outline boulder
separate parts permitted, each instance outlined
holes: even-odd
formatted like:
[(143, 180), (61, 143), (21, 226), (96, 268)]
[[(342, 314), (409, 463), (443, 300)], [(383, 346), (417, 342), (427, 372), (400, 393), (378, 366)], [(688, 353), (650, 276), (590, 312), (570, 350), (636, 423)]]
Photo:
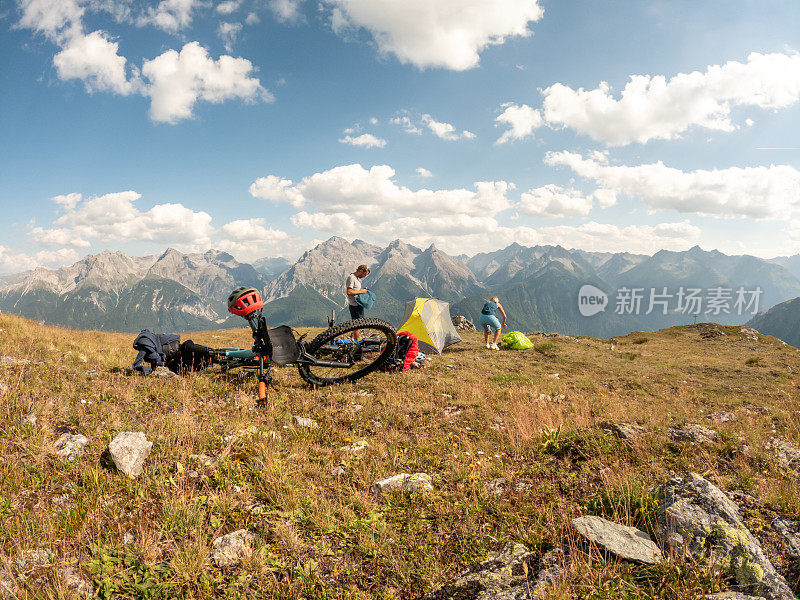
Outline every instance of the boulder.
[(470, 331), (477, 331), (472, 321), (464, 316), (458, 315), (456, 316), (452, 316), (451, 319), (452, 323), (457, 330)]
[(412, 474), (403, 473), (383, 479), (375, 481), (370, 489), (371, 492), (380, 494), (401, 491), (424, 492), (432, 491), (433, 487), (431, 477), (425, 473), (418, 473)]
[(144, 463), (148, 456), (153, 445), (142, 432), (119, 432), (108, 446), (109, 453), (117, 469), (131, 478), (137, 478), (142, 472), (144, 467)]
[(662, 553), (646, 532), (630, 527), (609, 521), (598, 516), (583, 516), (572, 520), (572, 524), (578, 532), (589, 541), (602, 547), (620, 558), (642, 563), (653, 564), (663, 561)]
[(717, 435), (716, 431), (709, 429), (698, 424), (688, 424), (681, 427), (670, 427), (668, 432), (671, 439), (675, 441), (686, 441), (698, 443), (704, 443), (713, 441)]
[(770, 600), (794, 600), (794, 595), (784, 579), (765, 556), (759, 544), (742, 522), (738, 507), (721, 490), (699, 475), (693, 473), (681, 478), (672, 478), (659, 488), (660, 504), (658, 517), (659, 525), (670, 550), (679, 555), (687, 555), (695, 560), (701, 560), (712, 554), (715, 566), (735, 579), (737, 591), (761, 596)]
[(88, 438), (81, 434), (71, 434), (65, 433), (58, 438), (54, 445), (56, 455), (68, 461), (73, 461), (81, 457), (84, 453), (85, 449), (89, 442)]
[(457, 576), (453, 582), (424, 597), (423, 600), (527, 600), (541, 597), (546, 589), (556, 580), (560, 572), (563, 553), (560, 549), (554, 549), (542, 556), (539, 562), (538, 574), (534, 575), (536, 571), (534, 556), (525, 545), (517, 543), (508, 543), (501, 551), (493, 554), (483, 561), (471, 566)]
[(214, 539), (212, 543), (212, 558), (217, 566), (222, 567), (228, 567), (237, 565), (243, 560), (249, 558), (252, 553), (251, 545), (255, 538), (254, 535), (245, 529), (241, 529)]

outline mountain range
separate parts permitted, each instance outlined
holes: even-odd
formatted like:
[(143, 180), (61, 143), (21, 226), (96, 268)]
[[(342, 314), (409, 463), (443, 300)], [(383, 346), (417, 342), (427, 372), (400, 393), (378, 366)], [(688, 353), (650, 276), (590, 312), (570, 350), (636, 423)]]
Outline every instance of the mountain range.
[[(338, 320), (347, 319), (343, 281), (362, 262), (372, 269), (364, 284), (379, 296), (370, 314), (400, 325), (406, 301), (418, 296), (434, 296), (451, 301), (451, 312), (476, 319), (485, 300), (497, 294), (508, 313), (510, 329), (537, 330), (608, 337), (636, 330), (649, 330), (693, 322), (695, 316), (678, 305), (692, 288), (703, 297), (698, 321), (710, 320), (724, 324), (743, 324), (756, 313), (800, 296), (800, 255), (766, 260), (747, 255), (732, 256), (695, 247), (683, 252), (661, 250), (653, 255), (568, 250), (560, 246), (523, 246), (516, 243), (497, 251), (471, 256), (451, 256), (432, 245), (424, 249), (396, 240), (385, 247), (334, 237), (305, 252), (294, 264), (282, 258), (267, 258), (248, 265), (221, 251), (185, 254), (170, 248), (160, 255), (137, 257), (108, 251), (86, 257), (73, 265), (55, 270), (40, 269), (0, 278), (0, 311), (18, 314), (51, 324), (119, 331), (136, 331), (145, 327), (175, 332), (240, 326), (242, 321), (227, 314), (225, 301), (230, 290), (238, 285), (251, 285), (263, 290), (266, 317), (271, 324), (324, 325), (333, 312)], [(582, 316), (578, 302), (579, 294), (586, 284), (608, 297), (605, 309), (591, 316)], [(759, 287), (758, 307), (751, 304), (745, 312), (736, 309), (737, 289), (749, 293)], [(726, 310), (710, 311), (713, 294), (727, 296)], [(638, 307), (623, 302), (626, 291), (639, 295)]]

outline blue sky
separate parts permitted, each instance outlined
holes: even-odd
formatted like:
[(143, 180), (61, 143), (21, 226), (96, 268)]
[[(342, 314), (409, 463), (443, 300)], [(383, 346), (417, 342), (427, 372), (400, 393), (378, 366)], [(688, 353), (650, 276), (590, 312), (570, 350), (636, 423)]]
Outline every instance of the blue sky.
[(0, 5), (0, 204), (6, 223), (0, 245), (0, 273), (69, 263), (86, 254), (108, 249), (137, 254), (158, 252), (170, 245), (189, 252), (221, 247), (244, 261), (280, 254), (293, 259), (312, 244), (335, 234), (382, 244), (398, 237), (424, 247), (432, 243), (449, 252), (472, 254), (509, 245), (547, 243), (592, 250), (646, 252), (699, 246), (766, 256), (800, 252), (800, 27), (800, 4), (788, 1), (672, 2), (512, 0), (242, 0), (23, 0)]

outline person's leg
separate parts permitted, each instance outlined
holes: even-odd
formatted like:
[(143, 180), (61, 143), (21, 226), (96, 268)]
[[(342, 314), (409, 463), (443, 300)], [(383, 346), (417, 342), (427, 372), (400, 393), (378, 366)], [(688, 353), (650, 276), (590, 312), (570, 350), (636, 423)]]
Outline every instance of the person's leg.
[[(364, 308), (360, 305), (353, 306), (349, 305), (351, 320), (356, 320), (364, 317)], [(353, 338), (356, 342), (360, 340), (360, 330), (355, 330), (353, 333)]]

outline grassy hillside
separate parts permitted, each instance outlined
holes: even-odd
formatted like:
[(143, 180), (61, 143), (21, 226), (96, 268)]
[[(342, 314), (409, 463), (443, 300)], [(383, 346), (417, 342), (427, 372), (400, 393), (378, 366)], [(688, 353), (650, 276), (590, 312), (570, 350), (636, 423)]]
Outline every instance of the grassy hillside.
[(800, 298), (796, 298), (777, 305), (768, 310), (758, 314), (747, 324), (765, 333), (778, 337), (784, 341), (800, 348)]
[[(781, 573), (797, 586), (797, 570), (770, 536), (771, 518), (780, 515), (797, 520), (800, 514), (799, 480), (777, 465), (767, 445), (772, 436), (800, 443), (800, 352), (766, 335), (754, 340), (738, 328), (690, 326), (617, 338), (534, 337), (535, 349), (524, 352), (486, 350), (476, 332), (420, 370), (400, 375), (374, 374), (353, 385), (309, 391), (292, 368), (279, 369), (267, 409), (253, 406), (254, 381), (226, 377), (216, 371), (165, 379), (130, 375), (132, 335), (73, 331), (43, 327), (19, 317), (0, 315), (0, 357), (0, 363), (0, 474), (0, 580), (9, 586), (14, 563), (40, 547), (53, 553), (44, 566), (24, 568), (19, 597), (70, 597), (63, 572), (69, 567), (105, 598), (416, 598), (442, 585), (461, 569), (513, 540), (540, 552), (558, 545), (566, 549), (564, 572), (545, 598), (696, 598), (725, 588), (730, 582), (676, 556), (656, 567), (632, 564), (586, 551), (570, 528), (571, 517), (594, 513), (653, 533), (654, 505), (647, 489), (676, 474), (697, 471), (725, 490), (742, 490), (758, 499), (742, 513)], [(132, 481), (110, 465), (105, 448), (119, 431), (141, 431), (154, 443), (143, 474)], [(244, 527), (255, 536), (252, 556), (238, 567), (218, 568), (211, 559), (213, 539)], [(377, 479), (401, 473), (430, 473), (435, 491), (425, 494), (374, 495), (369, 486)], [(717, 440), (704, 444), (668, 441), (667, 427), (696, 422), (717, 430)], [(89, 437), (86, 453), (72, 464), (55, 457), (53, 443), (65, 431)], [(191, 335), (196, 342), (217, 346), (247, 346), (249, 332), (239, 329)], [(601, 432), (601, 422), (637, 422), (649, 431), (632, 444)], [(292, 415), (315, 418), (319, 429), (295, 429)], [(491, 494), (485, 484), (501, 476), (509, 483), (502, 495)], [(189, 457), (199, 453), (219, 460), (205, 467)], [(342, 447), (366, 439), (367, 449), (354, 453)], [(735, 418), (720, 423), (719, 411), (729, 411)]]

